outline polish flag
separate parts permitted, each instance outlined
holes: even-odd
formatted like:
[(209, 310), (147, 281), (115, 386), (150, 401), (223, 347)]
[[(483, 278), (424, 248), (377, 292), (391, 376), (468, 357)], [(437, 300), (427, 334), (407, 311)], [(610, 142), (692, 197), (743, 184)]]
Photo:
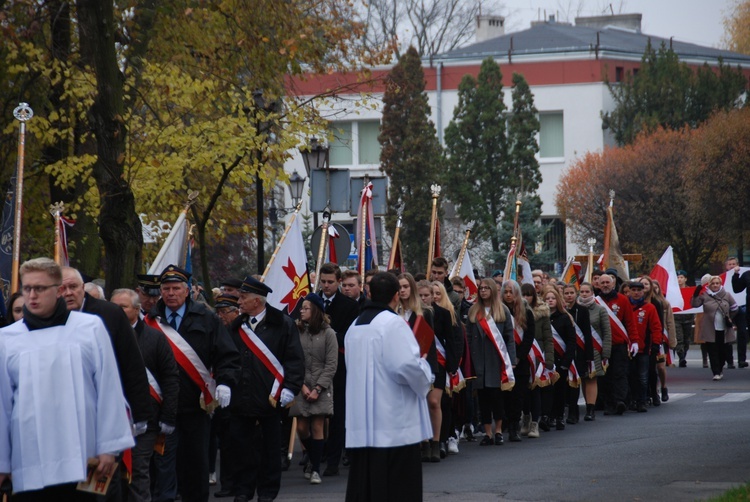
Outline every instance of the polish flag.
[(457, 271), (458, 262), (454, 263), (453, 268), (449, 276), (452, 277), (458, 276), (462, 278), (465, 286), (469, 293), (466, 297), (467, 300), (473, 303), (476, 301), (478, 290), (477, 281), (474, 275), (473, 269), (468, 250), (466, 250), (461, 265), (461, 269)]
[(658, 281), (661, 287), (662, 293), (671, 305), (673, 310), (682, 311), (685, 307), (684, 300), (678, 284), (677, 276), (672, 247), (670, 245), (650, 273), (650, 277)]

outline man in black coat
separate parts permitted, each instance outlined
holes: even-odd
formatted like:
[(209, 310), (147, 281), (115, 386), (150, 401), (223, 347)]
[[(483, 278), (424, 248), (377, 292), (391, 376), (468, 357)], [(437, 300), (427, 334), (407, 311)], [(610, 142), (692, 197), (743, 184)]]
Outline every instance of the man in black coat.
[(746, 271), (742, 273), (737, 259), (733, 258), (735, 261), (731, 264), (735, 265), (732, 270), (734, 271), (732, 278), (732, 288), (734, 293), (739, 293), (746, 290), (746, 305), (740, 307), (739, 314), (736, 318), (737, 330), (737, 336), (738, 368), (746, 368), (749, 364), (746, 359), (746, 350), (750, 326), (750, 313), (747, 308), (747, 304), (750, 299), (750, 270)]
[[(143, 322), (167, 334), (168, 338), (178, 336), (183, 349), (176, 348), (175, 339), (171, 345), (178, 363), (180, 384), (176, 424), (177, 445), (176, 462), (177, 486), (183, 501), (207, 501), (209, 496), (208, 447), (210, 424), (209, 410), (216, 406), (227, 407), (231, 398), (231, 388), (235, 385), (239, 368), (239, 358), (236, 348), (219, 318), (206, 305), (189, 299), (189, 273), (174, 265), (168, 265), (160, 275), (161, 298)], [(197, 382), (190, 377), (201, 367), (206, 370), (211, 369), (212, 380)], [(199, 358), (199, 364), (187, 363), (191, 356)], [(188, 358), (181, 360), (175, 350), (181, 350)], [(209, 393), (215, 382), (215, 393)]]
[(331, 327), (336, 333), (339, 350), (339, 358), (337, 370), (333, 378), (334, 400), (334, 414), (331, 420), (328, 441), (326, 446), (327, 466), (323, 473), (323, 476), (339, 475), (339, 464), (344, 447), (345, 439), (345, 422), (346, 368), (344, 352), (344, 339), (346, 332), (359, 314), (359, 303), (338, 291), (343, 276), (340, 269), (335, 263), (326, 263), (320, 267), (320, 295), (323, 299), (325, 312), (331, 318)]
[[(138, 436), (146, 432), (149, 420), (153, 417), (145, 365), (136, 341), (132, 327), (122, 309), (112, 303), (94, 298), (84, 291), (84, 282), (79, 271), (70, 267), (63, 267), (63, 294), (68, 311), (79, 311), (97, 316), (101, 318), (110, 336), (125, 397), (130, 407), (131, 417), (134, 423), (134, 435)], [(121, 500), (119, 481), (120, 476), (113, 476), (108, 493), (107, 500)]]
[[(292, 403), (294, 397), (301, 389), (304, 378), (304, 356), (300, 342), (298, 329), (291, 318), (266, 303), (266, 296), (273, 290), (249, 275), (242, 283), (239, 302), (242, 313), (231, 325), (230, 334), (240, 354), (241, 368), (239, 381), (234, 390), (234, 397), (230, 411), (231, 459), (234, 469), (233, 488), (236, 502), (251, 500), (257, 490), (258, 501), (273, 501), (278, 494), (281, 482), (281, 409)], [(258, 427), (261, 431), (260, 445), (256, 443)]]
[[(129, 486), (130, 500), (138, 501), (150, 499), (152, 494), (150, 474), (150, 465), (158, 435), (171, 436), (175, 429), (178, 393), (179, 393), (179, 372), (173, 353), (165, 336), (160, 332), (146, 325), (140, 318), (141, 303), (137, 292), (130, 289), (118, 289), (112, 292), (111, 302), (122, 308), (135, 332), (139, 348), (143, 357), (147, 372), (153, 417), (148, 423), (147, 431), (136, 438), (136, 445), (132, 450), (132, 479)], [(163, 491), (161, 479), (155, 479), (153, 485), (157, 501)]]

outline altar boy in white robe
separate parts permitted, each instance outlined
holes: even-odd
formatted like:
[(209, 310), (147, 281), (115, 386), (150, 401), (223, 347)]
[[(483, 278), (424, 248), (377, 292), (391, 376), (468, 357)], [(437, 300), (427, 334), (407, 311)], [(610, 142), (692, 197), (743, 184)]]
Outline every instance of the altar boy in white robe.
[(422, 467), (419, 443), (433, 436), (426, 397), (434, 377), (408, 324), (393, 311), (398, 303), (399, 282), (393, 274), (378, 271), (369, 283), (371, 300), (364, 304), (360, 315), (347, 332), (345, 339), (345, 355), (347, 371), (346, 392), (346, 444), (351, 462), (346, 495), (346, 501), (422, 501)]
[(96, 458), (99, 463), (95, 476), (110, 476), (114, 471), (115, 455), (134, 444), (111, 342), (101, 319), (93, 315), (68, 311), (61, 296), (62, 271), (55, 262), (47, 258), (37, 258), (24, 263), (20, 268), (24, 306), (24, 319), (0, 330), (0, 483), (11, 475), (16, 500), (93, 500), (92, 495), (76, 490), (76, 482), (86, 479), (88, 458)]

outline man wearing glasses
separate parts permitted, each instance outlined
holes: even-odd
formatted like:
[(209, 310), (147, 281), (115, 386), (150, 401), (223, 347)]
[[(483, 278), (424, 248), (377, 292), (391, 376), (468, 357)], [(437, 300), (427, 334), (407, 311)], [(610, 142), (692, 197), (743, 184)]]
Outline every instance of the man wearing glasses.
[[(89, 459), (97, 459), (96, 477), (111, 476), (115, 468), (115, 455), (134, 444), (114, 355), (106, 328), (99, 317), (67, 310), (63, 295), (61, 268), (50, 258), (37, 258), (26, 262), (19, 268), (25, 305), (23, 321), (0, 330), (0, 484), (11, 474), (15, 493), (35, 491), (38, 499), (89, 500), (90, 495), (76, 490), (76, 483), (87, 478), (86, 466)], [(33, 420), (24, 419), (33, 415)]]

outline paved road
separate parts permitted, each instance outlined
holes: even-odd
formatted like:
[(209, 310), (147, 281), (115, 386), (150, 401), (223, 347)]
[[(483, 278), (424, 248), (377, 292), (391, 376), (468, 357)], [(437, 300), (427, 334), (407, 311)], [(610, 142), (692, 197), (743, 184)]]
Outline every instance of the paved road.
[[(460, 442), (460, 453), (437, 464), (423, 464), (425, 501), (596, 501), (600, 500), (657, 501), (685, 501), (700, 500), (719, 494), (734, 485), (750, 481), (750, 369), (725, 370), (725, 379), (718, 382), (711, 381), (710, 370), (702, 368), (699, 359), (688, 359), (688, 368), (670, 368), (668, 378), (671, 400), (660, 407), (643, 414), (629, 412), (619, 417), (608, 417), (598, 414), (596, 422), (582, 422), (565, 430), (542, 433), (542, 438), (490, 447), (479, 447), (477, 443)], [(312, 486), (303, 478), (296, 454), (291, 470), (284, 474), (279, 501), (343, 500), (346, 487), (346, 468), (339, 477), (325, 478), (321, 485)], [(693, 350), (692, 357), (700, 356)]]

